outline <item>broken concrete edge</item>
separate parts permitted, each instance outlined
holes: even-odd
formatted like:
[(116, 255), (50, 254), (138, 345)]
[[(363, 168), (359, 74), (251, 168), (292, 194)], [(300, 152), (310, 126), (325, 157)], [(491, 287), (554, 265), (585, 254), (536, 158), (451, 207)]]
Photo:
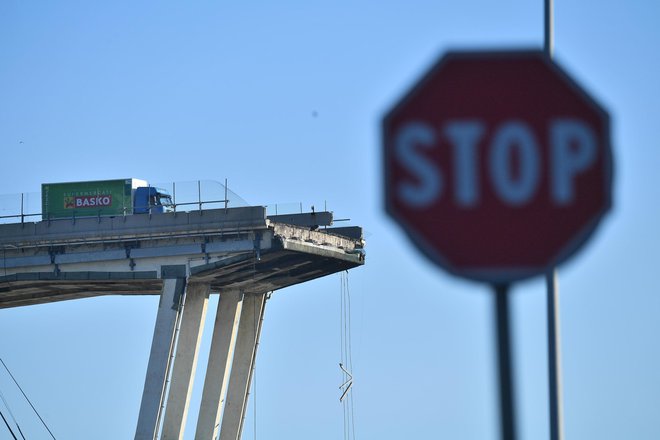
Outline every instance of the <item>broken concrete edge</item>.
[(321, 246), (305, 242), (299, 242), (288, 240), (283, 240), (281, 243), (283, 249), (296, 252), (311, 254), (318, 256), (346, 261), (354, 264), (357, 266), (365, 264), (365, 252), (361, 249), (357, 248), (349, 250), (340, 250)]
[(271, 226), (276, 237), (279, 237), (285, 241), (296, 240), (311, 243), (322, 246), (328, 247), (332, 247), (349, 251), (359, 248), (363, 248), (365, 244), (363, 239), (357, 239), (341, 235), (325, 232), (325, 230), (312, 230), (284, 224), (272, 223)]

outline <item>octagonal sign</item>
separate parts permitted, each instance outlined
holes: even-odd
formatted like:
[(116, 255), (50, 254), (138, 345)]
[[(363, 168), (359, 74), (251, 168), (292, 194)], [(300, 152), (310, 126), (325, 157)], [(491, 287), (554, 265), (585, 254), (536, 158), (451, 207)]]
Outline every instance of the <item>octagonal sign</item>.
[(487, 282), (508, 282), (544, 273), (573, 255), (592, 234), (611, 205), (612, 158), (608, 114), (574, 82), (561, 68), (540, 51), (507, 51), (503, 52), (452, 52), (445, 55), (383, 119), (383, 132), (386, 211), (405, 231), (414, 244), (435, 263), (457, 275)]

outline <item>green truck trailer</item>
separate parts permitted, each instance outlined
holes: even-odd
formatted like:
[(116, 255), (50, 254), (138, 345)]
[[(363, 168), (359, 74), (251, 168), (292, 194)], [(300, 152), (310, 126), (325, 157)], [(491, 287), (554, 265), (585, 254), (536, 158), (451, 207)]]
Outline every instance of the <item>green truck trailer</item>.
[(172, 204), (171, 198), (167, 191), (151, 186), (144, 180), (131, 178), (125, 179), (79, 182), (51, 183), (42, 184), (42, 216), (44, 220), (63, 218), (68, 218), (102, 216), (113, 216), (165, 212)]

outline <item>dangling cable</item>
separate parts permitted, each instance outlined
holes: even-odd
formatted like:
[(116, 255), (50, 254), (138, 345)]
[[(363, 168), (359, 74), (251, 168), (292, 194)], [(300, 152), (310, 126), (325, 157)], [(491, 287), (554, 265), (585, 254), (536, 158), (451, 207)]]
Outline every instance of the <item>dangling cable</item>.
[[(353, 371), (352, 348), (352, 322), (351, 301), (349, 285), (348, 278), (348, 271), (345, 271), (345, 289), (347, 298), (348, 308), (348, 357), (349, 367), (350, 371)], [(353, 394), (354, 393), (350, 392), (350, 421), (351, 425), (352, 439), (355, 440), (355, 424), (354, 409)]]
[(344, 440), (355, 440), (355, 433), (354, 410), (352, 387), (353, 385), (353, 376), (351, 372), (353, 370), (351, 338), (351, 316), (350, 293), (348, 285), (348, 274), (346, 270), (340, 274), (341, 289), (340, 290), (340, 305), (341, 309), (340, 314), (341, 342), (341, 362), (338, 364), (342, 372), (342, 383), (339, 387), (342, 393), (339, 399), (343, 406), (344, 420)]
[[(340, 339), (341, 343), (340, 360), (339, 366), (342, 371), (342, 384), (345, 384), (349, 381), (343, 366), (346, 356), (346, 348), (345, 338), (346, 334), (345, 317), (345, 306), (344, 283), (344, 275), (342, 272), (340, 275), (340, 332)], [(346, 405), (343, 401), (343, 393), (339, 400), (342, 404), (343, 416), (343, 439), (347, 440), (348, 436), (347, 429), (347, 416)]]

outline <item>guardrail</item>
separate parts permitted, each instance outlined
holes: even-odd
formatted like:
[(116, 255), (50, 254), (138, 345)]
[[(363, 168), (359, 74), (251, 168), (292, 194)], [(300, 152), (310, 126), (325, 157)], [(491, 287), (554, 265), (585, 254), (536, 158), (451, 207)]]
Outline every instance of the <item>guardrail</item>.
[[(242, 207), (250, 205), (237, 194), (228, 188), (227, 179), (225, 179), (224, 184), (216, 181), (203, 180), (180, 182), (156, 183), (150, 186), (171, 190), (172, 204), (167, 206), (167, 212), (188, 212), (194, 209), (186, 209), (194, 206), (198, 210), (219, 208)], [(42, 211), (41, 194), (37, 192), (15, 194), (0, 195), (0, 223), (23, 223), (27, 221), (56, 220), (45, 217)], [(320, 203), (306, 203), (298, 202), (272, 203), (264, 205), (268, 215), (276, 215), (320, 211), (329, 211), (325, 200)], [(74, 221), (81, 216), (74, 211), (71, 216), (65, 218)], [(157, 205), (151, 205), (146, 207), (151, 211)], [(334, 219), (335, 222), (344, 221), (349, 219)], [(100, 218), (107, 217), (99, 213), (96, 217)], [(123, 215), (131, 214), (125, 208)]]
[[(171, 188), (172, 204), (164, 205), (154, 205), (150, 204), (144, 207), (148, 209), (150, 214), (158, 206), (163, 206), (167, 212), (188, 212), (184, 207), (195, 206), (201, 211), (205, 207), (211, 206), (223, 208), (248, 206), (247, 202), (227, 187), (227, 179), (224, 184), (214, 181), (173, 182), (169, 184), (149, 185), (160, 188), (167, 187)], [(53, 220), (41, 211), (41, 200), (40, 193), (33, 192), (10, 195), (0, 195), (0, 223), (24, 223), (35, 216), (45, 220)], [(74, 220), (80, 216), (73, 210), (72, 216), (65, 218)], [(131, 213), (128, 208), (124, 208), (123, 216)], [(106, 217), (99, 212), (96, 218)], [(26, 200), (32, 202), (26, 204)], [(177, 202), (177, 198), (182, 201)]]

